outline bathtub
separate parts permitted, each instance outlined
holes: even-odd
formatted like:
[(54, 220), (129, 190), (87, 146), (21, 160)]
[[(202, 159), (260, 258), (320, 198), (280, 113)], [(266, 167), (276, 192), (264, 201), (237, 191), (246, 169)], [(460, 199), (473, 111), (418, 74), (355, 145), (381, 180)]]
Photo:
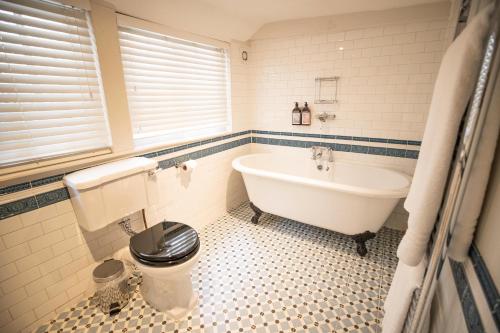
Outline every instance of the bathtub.
[(323, 169), (318, 171), (317, 162), (306, 156), (283, 153), (248, 154), (235, 159), (232, 163), (233, 168), (242, 173), (252, 209), (256, 212), (251, 222), (257, 223), (262, 211), (304, 223), (324, 228), (352, 236), (356, 242), (358, 253), (363, 256), (367, 253), (365, 242), (374, 237), (376, 232), (380, 229), (400, 199), (406, 197), (411, 181), (410, 177), (400, 172), (378, 167), (340, 162), (333, 162), (327, 171), (327, 163), (323, 162)]

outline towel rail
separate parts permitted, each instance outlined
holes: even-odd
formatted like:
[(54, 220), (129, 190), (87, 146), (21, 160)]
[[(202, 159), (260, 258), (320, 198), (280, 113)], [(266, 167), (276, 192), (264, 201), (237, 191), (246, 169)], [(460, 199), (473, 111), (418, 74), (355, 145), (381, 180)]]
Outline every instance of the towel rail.
[(472, 162), (475, 156), (487, 112), (494, 112), (498, 111), (489, 109), (489, 104), (492, 97), (500, 66), (500, 53), (498, 49), (498, 39), (500, 35), (500, 0), (496, 0), (491, 27), (487, 40), (481, 68), (471, 102), (464, 118), (464, 125), (459, 135), (458, 146), (447, 184), (446, 194), (443, 201), (433, 237), (433, 244), (429, 247), (430, 255), (429, 261), (421, 288), (413, 294), (412, 304), (416, 304), (413, 309), (413, 305), (408, 312), (405, 325), (405, 332), (419, 333), (423, 331), (427, 313), (428, 313), (446, 255), (447, 249), (469, 178)]

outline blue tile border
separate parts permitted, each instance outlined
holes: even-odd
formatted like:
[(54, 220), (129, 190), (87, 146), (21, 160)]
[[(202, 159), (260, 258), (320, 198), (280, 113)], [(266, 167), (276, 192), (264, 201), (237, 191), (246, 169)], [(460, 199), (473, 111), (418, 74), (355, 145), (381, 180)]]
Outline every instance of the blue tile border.
[(357, 145), (314, 141), (305, 141), (286, 139), (271, 138), (258, 136), (259, 137), (252, 137), (252, 143), (286, 146), (304, 148), (309, 148), (312, 146), (320, 146), (329, 147), (337, 151), (386, 156), (413, 159), (418, 159), (419, 154), (419, 150), (414, 150), (395, 148), (378, 147)]
[(35, 196), (24, 198), (19, 200), (2, 205), (0, 205), (0, 220), (16, 215), (31, 211), (39, 208)]
[(500, 331), (500, 296), (498, 290), (480, 253), (475, 244), (473, 243), (469, 251), (469, 257), (470, 257), (475, 271), (483, 291), (498, 331)]
[[(158, 158), (160, 168), (166, 169), (189, 159), (197, 159), (245, 144), (252, 143), (266, 144), (304, 148), (309, 148), (315, 145), (329, 147), (337, 151), (386, 156), (414, 159), (418, 158), (418, 150), (378, 147), (345, 143), (318, 141), (305, 141), (298, 138), (310, 138), (329, 139), (364, 142), (388, 143), (419, 146), (419, 141), (398, 140), (388, 139), (324, 134), (247, 130), (198, 141), (140, 155), (149, 158)], [(70, 198), (65, 187), (9, 203), (0, 206), (0, 220), (12, 216), (49, 205)], [(5, 195), (61, 181), (65, 174), (60, 174), (0, 188), (0, 195)], [(196, 147), (200, 147), (196, 151), (171, 158), (161, 160), (162, 156)], [(251, 136), (203, 149), (202, 146), (245, 135)], [(253, 133), (273, 136), (269, 137), (252, 136)], [(280, 138), (280, 136), (293, 137), (298, 139)]]
[(362, 137), (356, 136), (347, 136), (341, 135), (321, 134), (307, 133), (291, 132), (280, 132), (276, 131), (256, 130), (251, 130), (251, 133), (265, 135), (292, 136), (314, 138), (330, 139), (343, 140), (356, 141), (373, 142), (380, 143), (399, 144), (403, 145), (420, 146), (422, 141), (412, 140), (393, 139), (383, 138)]
[(481, 333), (485, 332), (483, 324), (468, 280), (465, 271), (463, 264), (449, 259), (450, 264), (458, 295), (461, 305), (467, 327), (469, 333)]

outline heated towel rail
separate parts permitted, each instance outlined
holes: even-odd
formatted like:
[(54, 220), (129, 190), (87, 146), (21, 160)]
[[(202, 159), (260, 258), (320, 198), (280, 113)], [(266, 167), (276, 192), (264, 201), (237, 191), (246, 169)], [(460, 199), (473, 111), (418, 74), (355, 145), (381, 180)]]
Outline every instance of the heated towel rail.
[[(447, 187), (431, 242), (428, 249), (429, 261), (421, 288), (414, 292), (411, 305), (405, 323), (404, 332), (418, 333), (422, 332), (427, 320), (426, 316), (430, 308), (442, 267), (446, 259), (447, 248), (451, 237), (470, 174), (472, 162), (475, 156), (485, 119), (488, 112), (498, 112), (498, 110), (489, 107), (494, 91), (500, 66), (500, 53), (498, 47), (500, 32), (500, 0), (496, 0), (492, 18), (490, 31), (488, 35), (481, 67), (473, 94), (463, 120), (463, 125), (457, 141), (457, 147), (447, 183)], [(462, 7), (457, 29), (460, 33), (463, 18), (462, 14), (468, 12), (468, 8)], [(470, 5), (469, 1), (463, 1), (464, 6)]]

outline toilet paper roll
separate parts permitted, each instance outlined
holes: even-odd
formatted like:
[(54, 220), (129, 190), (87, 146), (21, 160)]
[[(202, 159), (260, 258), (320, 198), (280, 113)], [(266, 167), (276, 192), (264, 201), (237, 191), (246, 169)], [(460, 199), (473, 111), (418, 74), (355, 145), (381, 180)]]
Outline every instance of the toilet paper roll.
[(197, 164), (197, 161), (193, 160), (189, 160), (185, 162), (184, 162), (182, 166), (182, 170), (188, 172), (189, 172), (196, 168)]

